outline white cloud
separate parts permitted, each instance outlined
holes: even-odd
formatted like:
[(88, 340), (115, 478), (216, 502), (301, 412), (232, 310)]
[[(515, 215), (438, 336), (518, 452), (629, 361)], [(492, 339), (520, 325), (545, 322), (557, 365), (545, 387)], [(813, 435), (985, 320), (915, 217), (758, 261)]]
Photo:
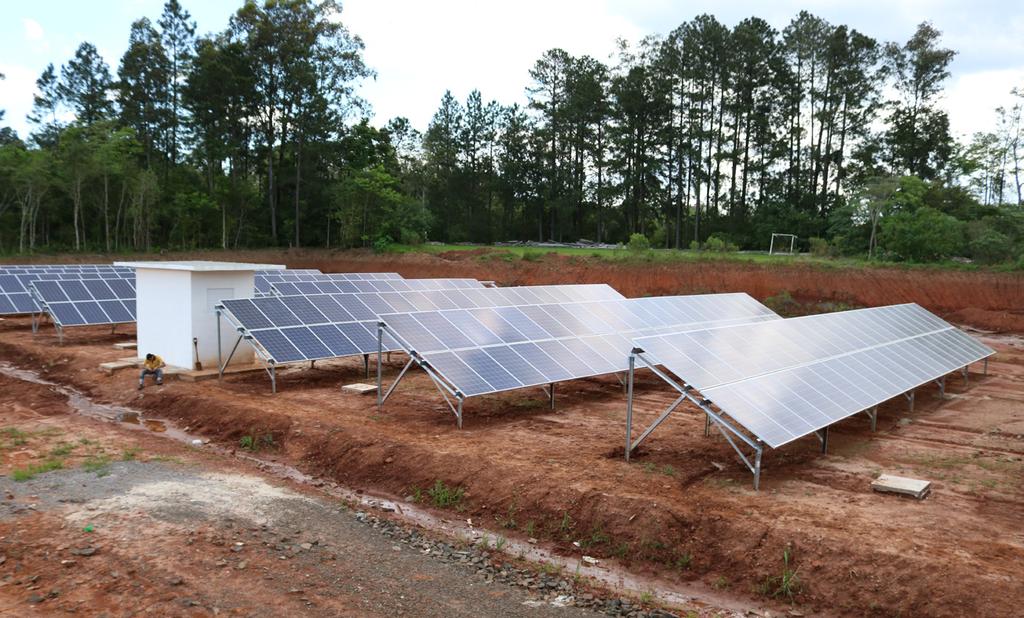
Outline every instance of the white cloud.
[(24, 29), (24, 36), (27, 41), (39, 41), (43, 39), (44, 35), (44, 31), (41, 25), (36, 21), (30, 18), (25, 18), (22, 20)]
[(1024, 64), (1015, 68), (977, 71), (960, 75), (954, 74), (946, 90), (942, 104), (949, 113), (951, 128), (954, 135), (969, 138), (974, 132), (994, 130), (996, 123), (994, 110), (1000, 106), (1008, 107), (1014, 103), (1010, 90), (1015, 87), (1024, 89)]
[(341, 19), (351, 31), (361, 36), (366, 44), (366, 62), (379, 73), (376, 81), (368, 82), (360, 92), (373, 105), (376, 122), (381, 123), (397, 115), (407, 116), (417, 128), (425, 128), (447, 88), (462, 101), (474, 87), (480, 90), (485, 100), (494, 99), (506, 104), (525, 101), (524, 90), (529, 80), (528, 71), (545, 50), (558, 46), (575, 55), (587, 54), (606, 61), (619, 36), (635, 41), (645, 34), (631, 21), (610, 11), (606, 3), (581, 0), (522, 0), (516, 3), (496, 3), (455, 0), (434, 3), (422, 2), (398, 3), (369, 0), (348, 0)]
[(6, 109), (4, 118), (0, 124), (10, 126), (16, 130), (22, 138), (26, 138), (28, 126), (25, 121), (25, 117), (31, 110), (37, 75), (31, 70), (23, 66), (8, 64), (0, 64), (0, 73), (5, 75), (6, 79), (0, 81), (0, 108)]

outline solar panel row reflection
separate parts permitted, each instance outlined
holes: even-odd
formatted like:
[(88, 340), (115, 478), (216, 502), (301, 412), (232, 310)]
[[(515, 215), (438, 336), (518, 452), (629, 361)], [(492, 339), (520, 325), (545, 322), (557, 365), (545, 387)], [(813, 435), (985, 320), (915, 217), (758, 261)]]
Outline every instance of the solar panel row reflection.
[(722, 325), (762, 320), (778, 320), (778, 316), (746, 294), (715, 295), (586, 301), (569, 304), (545, 304), (420, 312), (381, 315), (381, 320), (429, 365), (433, 367), (465, 396), (470, 396), (626, 370), (631, 336), (712, 324)]
[[(377, 336), (377, 323), (379, 314), (419, 308), (466, 307), (473, 312), (482, 304), (492, 305), (521, 302), (525, 299), (540, 300), (536, 288), (489, 288), (399, 292), (256, 297), (251, 299), (231, 299), (222, 301), (224, 308), (276, 362), (311, 360), (377, 352)], [(580, 299), (584, 300), (622, 296), (606, 285), (539, 286), (544, 298)], [(300, 326), (324, 326), (337, 327), (337, 334), (329, 328), (309, 329), (318, 341), (309, 344), (304, 332), (288, 330)], [(387, 352), (402, 349), (390, 336), (385, 336), (384, 348)], [(477, 330), (475, 336), (486, 338), (488, 333)], [(319, 344), (323, 344), (332, 353), (320, 356), (325, 350)]]
[(915, 304), (909, 304), (803, 317), (763, 324), (755, 324), (703, 330), (636, 339), (636, 345), (696, 389), (771, 447), (780, 446), (991, 355), (994, 351)]

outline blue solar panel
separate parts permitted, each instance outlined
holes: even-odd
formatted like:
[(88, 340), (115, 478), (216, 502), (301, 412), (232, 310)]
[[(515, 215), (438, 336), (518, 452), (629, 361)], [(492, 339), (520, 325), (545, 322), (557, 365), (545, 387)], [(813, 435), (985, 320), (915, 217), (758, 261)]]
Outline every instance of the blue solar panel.
[(330, 357), (332, 353), (308, 328), (304, 327), (281, 328), (281, 331), (303, 356), (308, 359), (314, 359)]
[(58, 303), (50, 306), (49, 310), (60, 325), (84, 325), (86, 322), (76, 308), (71, 303)]
[(123, 323), (135, 321), (135, 316), (127, 310), (120, 300), (106, 300), (104, 301), (99, 301), (99, 304), (110, 319), (112, 323)]
[(534, 367), (545, 377), (547, 382), (555, 382), (568, 379), (573, 376), (568, 370), (553, 359), (534, 343), (527, 342), (510, 346), (510, 349), (516, 353)]
[(329, 324), (310, 326), (310, 330), (329, 348), (331, 353), (335, 356), (341, 357), (359, 354), (360, 350), (346, 337), (341, 332), (335, 325)]
[(0, 295), (0, 314), (11, 314), (16, 313), (15, 307), (13, 302), (9, 299), (7, 295)]
[(348, 312), (330, 296), (320, 295), (308, 297), (309, 301), (331, 322), (345, 322), (354, 320), (353, 316)]
[(456, 355), (490, 385), (492, 390), (507, 390), (523, 387), (521, 383), (480, 348), (457, 351)]
[(73, 304), (85, 321), (90, 324), (100, 324), (109, 323), (110, 319), (100, 307), (98, 303), (94, 301), (80, 301)]
[(83, 284), (90, 293), (93, 298), (97, 300), (106, 300), (113, 299), (117, 297), (104, 280), (97, 279), (84, 281)]
[(543, 384), (550, 381), (539, 371), (508, 346), (495, 346), (481, 349), (496, 362), (503, 367), (525, 386)]
[(303, 323), (289, 311), (279, 298), (274, 297), (252, 298), (253, 304), (271, 321), (274, 326), (278, 327), (297, 326)]
[(60, 285), (70, 301), (80, 301), (91, 300), (92, 298), (82, 282), (78, 281), (64, 281), (60, 283)]
[(277, 329), (250, 331), (254, 337), (277, 362), (291, 362), (306, 359), (285, 336)]
[(288, 309), (305, 324), (318, 324), (330, 321), (305, 297), (299, 296), (293, 296), (291, 297), (282, 297), (281, 300)]
[(244, 328), (251, 330), (266, 328), (272, 328), (274, 325), (253, 303), (252, 299), (230, 299), (221, 301), (223, 304)]

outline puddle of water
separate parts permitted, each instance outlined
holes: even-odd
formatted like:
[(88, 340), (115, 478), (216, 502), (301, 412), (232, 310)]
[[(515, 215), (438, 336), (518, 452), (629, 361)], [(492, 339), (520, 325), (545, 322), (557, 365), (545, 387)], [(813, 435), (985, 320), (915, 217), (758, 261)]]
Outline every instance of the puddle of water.
[[(216, 453), (250, 462), (263, 471), (283, 479), (314, 487), (332, 496), (366, 508), (395, 513), (411, 524), (470, 542), (488, 539), (492, 547), (498, 538), (504, 538), (501, 533), (478, 527), (469, 520), (452, 520), (441, 518), (412, 504), (356, 492), (331, 481), (318, 479), (286, 464), (259, 458), (254, 455), (208, 443), (176, 427), (168, 421), (145, 418), (141, 412), (122, 406), (97, 403), (76, 389), (44, 379), (36, 373), (0, 361), (0, 374), (48, 387), (67, 397), (69, 406), (79, 414), (104, 421), (123, 424), (127, 427), (161, 434), (165, 437), (190, 445), (202, 442), (203, 447)], [(507, 538), (501, 553), (540, 563), (548, 563), (561, 567), (568, 573), (577, 574), (616, 592), (638, 595), (654, 591), (655, 598), (662, 603), (678, 606), (707, 605), (742, 612), (750, 607), (733, 599), (720, 596), (701, 583), (681, 584), (634, 576), (612, 564), (606, 566), (586, 564), (581, 556), (564, 556), (526, 542)]]

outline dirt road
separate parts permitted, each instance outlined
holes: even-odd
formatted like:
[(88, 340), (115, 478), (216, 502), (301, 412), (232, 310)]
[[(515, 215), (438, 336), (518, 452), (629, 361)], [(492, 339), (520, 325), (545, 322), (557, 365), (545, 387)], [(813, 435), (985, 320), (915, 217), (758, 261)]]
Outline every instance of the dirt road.
[[(0, 375), (0, 435), (5, 476), (0, 477), (0, 615), (125, 615), (360, 616), (587, 616), (592, 612), (566, 605), (572, 592), (563, 590), (533, 592), (496, 582), (466, 551), (465, 563), (451, 553), (465, 550), (358, 511), (324, 495), (257, 474), (234, 461), (156, 437), (71, 414), (61, 396), (50, 389)], [(32, 466), (52, 468), (60, 461), (61, 468), (28, 476)]]

